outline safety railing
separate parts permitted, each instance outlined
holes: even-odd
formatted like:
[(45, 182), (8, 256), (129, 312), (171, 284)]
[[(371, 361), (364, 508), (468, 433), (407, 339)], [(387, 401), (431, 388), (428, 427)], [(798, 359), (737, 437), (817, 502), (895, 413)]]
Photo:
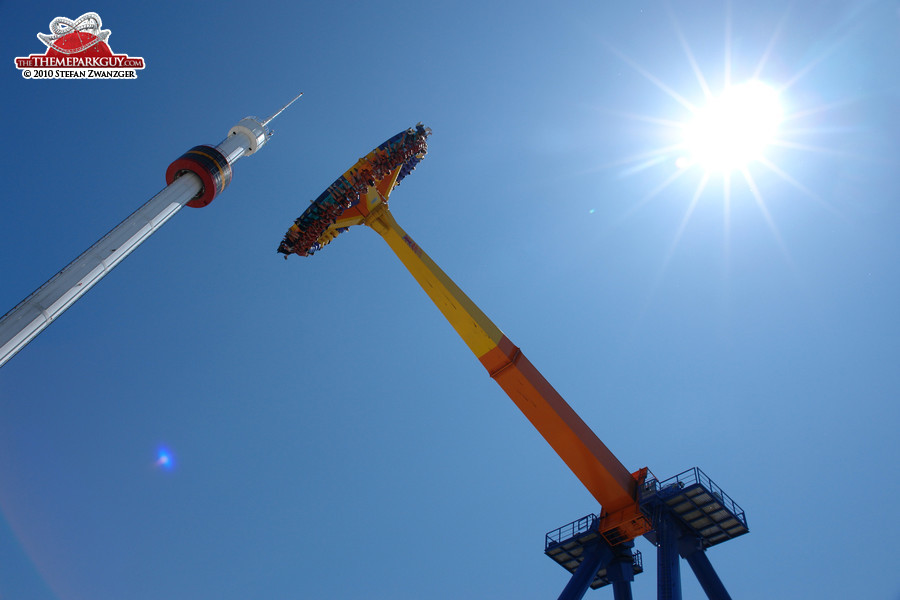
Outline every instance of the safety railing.
[(593, 514), (590, 514), (583, 517), (547, 533), (545, 537), (545, 550), (552, 546), (580, 535), (596, 529), (596, 523), (599, 517)]
[(660, 482), (654, 478), (646, 480), (641, 489), (641, 502), (655, 494), (661, 493), (665, 494), (668, 490), (681, 489), (692, 485), (699, 484), (706, 488), (721, 504), (733, 514), (746, 526), (746, 517), (743, 509), (736, 503), (714, 482), (698, 467), (694, 467)]
[(641, 552), (634, 549), (632, 557), (632, 563), (634, 567), (636, 572), (643, 572), (642, 556)]

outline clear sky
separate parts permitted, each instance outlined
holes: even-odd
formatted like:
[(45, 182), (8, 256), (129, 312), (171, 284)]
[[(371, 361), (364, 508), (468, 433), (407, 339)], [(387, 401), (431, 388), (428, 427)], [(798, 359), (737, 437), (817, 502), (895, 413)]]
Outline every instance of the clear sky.
[[(306, 95), (272, 124), (277, 134), (259, 154), (238, 162), (231, 187), (206, 209), (185, 209), (0, 370), (0, 598), (36, 600), (316, 598), (556, 598), (569, 576), (542, 553), (545, 532), (600, 508), (483, 369), (374, 231), (354, 229), (312, 258), (283, 260), (274, 252), (286, 228), (333, 179), (378, 143), (421, 120), (433, 129), (428, 156), (390, 199), (395, 218), (536, 365), (630, 470), (647, 466), (662, 479), (698, 465), (745, 509), (752, 533), (711, 549), (710, 558), (734, 598), (900, 598), (896, 559), (900, 397), (900, 110), (900, 4), (896, 1), (637, 2), (419, 2), (10, 2), (0, 2), (4, 19), (0, 223), (0, 313), (11, 308), (164, 186), (165, 167), (192, 145), (218, 143), (241, 117), (269, 114), (301, 89)], [(765, 160), (725, 178), (684, 164), (678, 128), (706, 98), (755, 75), (778, 90), (785, 117)], [(45, 50), (36, 37), (57, 16), (73, 17), (99, 12), (113, 51), (146, 58), (137, 81), (37, 81), (23, 79), (12, 59)], [(638, 539), (647, 569), (634, 583), (635, 598), (655, 598), (655, 552)], [(700, 598), (700, 588), (683, 564), (684, 597)], [(172, 451), (171, 470), (155, 465), (163, 445)]]

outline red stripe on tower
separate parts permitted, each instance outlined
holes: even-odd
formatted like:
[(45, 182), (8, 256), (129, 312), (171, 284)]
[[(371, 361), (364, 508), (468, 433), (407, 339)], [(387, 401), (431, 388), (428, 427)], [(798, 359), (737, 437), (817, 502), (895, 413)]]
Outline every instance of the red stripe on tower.
[(201, 145), (192, 148), (169, 165), (166, 174), (166, 180), (169, 185), (186, 172), (191, 172), (197, 175), (203, 183), (203, 187), (196, 197), (186, 204), (191, 207), (203, 207), (211, 203), (217, 194), (222, 192), (232, 180), (232, 169), (226, 158), (217, 148), (205, 145)]

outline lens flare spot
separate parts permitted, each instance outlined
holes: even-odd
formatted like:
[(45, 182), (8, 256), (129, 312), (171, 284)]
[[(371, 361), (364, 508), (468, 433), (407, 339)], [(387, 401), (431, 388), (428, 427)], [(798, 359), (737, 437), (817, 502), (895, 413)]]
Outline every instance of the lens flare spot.
[(162, 448), (157, 451), (157, 458), (154, 465), (158, 468), (166, 470), (172, 470), (174, 467), (174, 459), (172, 453), (168, 449)]

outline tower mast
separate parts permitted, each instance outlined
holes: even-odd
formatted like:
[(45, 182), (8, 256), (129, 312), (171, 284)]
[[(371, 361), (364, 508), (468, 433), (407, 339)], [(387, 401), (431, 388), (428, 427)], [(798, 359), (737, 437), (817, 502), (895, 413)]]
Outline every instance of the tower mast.
[(242, 157), (252, 155), (267, 143), (273, 133), (267, 125), (301, 96), (302, 92), (266, 119), (248, 116), (237, 123), (217, 146), (200, 145), (190, 149), (169, 166), (166, 173), (167, 186), (6, 314), (0, 320), (0, 367), (4, 364), (184, 206), (204, 207), (226, 188), (232, 178), (232, 165)]

